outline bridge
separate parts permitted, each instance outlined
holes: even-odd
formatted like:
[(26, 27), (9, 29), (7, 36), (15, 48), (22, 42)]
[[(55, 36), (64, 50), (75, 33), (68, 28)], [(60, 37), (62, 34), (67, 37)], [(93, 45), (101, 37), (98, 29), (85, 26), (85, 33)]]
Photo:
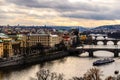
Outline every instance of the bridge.
[(96, 39), (99, 37), (103, 37), (104, 39), (108, 37), (107, 34), (90, 34), (90, 36), (94, 37)]
[(70, 51), (71, 55), (79, 55), (83, 53), (88, 52), (89, 56), (90, 57), (94, 57), (94, 52), (97, 51), (108, 51), (113, 53), (114, 55), (114, 57), (119, 57), (120, 49), (116, 48), (77, 48), (75, 49), (71, 49)]
[[(94, 38), (90, 41), (88, 41), (90, 45), (97, 45), (99, 41), (100, 43), (100, 41), (103, 42), (103, 45), (108, 45), (106, 44), (110, 41), (113, 42), (114, 45), (117, 45), (120, 40), (120, 39), (107, 38), (109, 37), (105, 34), (93, 34), (95, 35), (90, 35)], [(100, 37), (102, 37), (102, 39), (97, 39)]]
[[(89, 56), (89, 57), (93, 57), (94, 56), (94, 52), (97, 51), (108, 51), (113, 53), (114, 55), (114, 57), (119, 57), (120, 49), (120, 45), (119, 47), (118, 43), (120, 40), (120, 39), (117, 39), (107, 38), (107, 35), (102, 35), (104, 36), (100, 35), (102, 37), (104, 38), (102, 39), (98, 39), (96, 38), (100, 36), (93, 36), (96, 37), (94, 39), (89, 41), (90, 40), (86, 41), (89, 42), (89, 47), (86, 47), (86, 44), (84, 47), (84, 45), (80, 47), (72, 48), (74, 49), (69, 49), (69, 53), (72, 55), (77, 55), (81, 54), (85, 52), (88, 52)], [(99, 41), (103, 42), (103, 45), (107, 45), (108, 42), (111, 41), (114, 43), (113, 48), (108, 46), (103, 47), (105, 46), (100, 47), (98, 46), (97, 45)]]
[(93, 45), (91, 44), (95, 45), (99, 44), (97, 43), (101, 41), (102, 43), (103, 41), (103, 45), (107, 45), (108, 42), (111, 41), (115, 44), (113, 45), (118, 45), (118, 43), (120, 40), (120, 39), (111, 39), (107, 38), (109, 39), (93, 39), (90, 44)]

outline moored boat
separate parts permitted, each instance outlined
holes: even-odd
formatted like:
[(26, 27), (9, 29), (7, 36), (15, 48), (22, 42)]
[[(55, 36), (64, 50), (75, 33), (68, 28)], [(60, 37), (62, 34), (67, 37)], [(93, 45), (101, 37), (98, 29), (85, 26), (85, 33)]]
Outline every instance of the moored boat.
[(97, 66), (105, 64), (114, 62), (115, 60), (111, 58), (106, 58), (98, 60), (94, 62), (93, 61), (93, 66)]

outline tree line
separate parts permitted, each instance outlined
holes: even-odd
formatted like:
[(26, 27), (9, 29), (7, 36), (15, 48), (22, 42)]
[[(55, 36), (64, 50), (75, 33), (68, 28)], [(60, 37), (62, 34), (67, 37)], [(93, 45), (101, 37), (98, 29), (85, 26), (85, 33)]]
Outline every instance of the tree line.
[[(104, 76), (102, 71), (100, 69), (96, 68), (92, 68), (88, 70), (83, 76), (84, 77), (79, 77), (75, 76), (70, 79), (65, 79), (65, 78), (64, 74), (58, 74), (55, 72), (50, 72), (50, 70), (43, 69), (37, 72), (36, 74), (36, 78), (30, 78), (30, 80), (103, 80), (102, 77), (103, 76)], [(104, 79), (107, 80), (120, 80), (120, 78), (119, 71), (115, 71), (114, 75), (115, 74), (116, 75), (110, 76), (108, 76)]]

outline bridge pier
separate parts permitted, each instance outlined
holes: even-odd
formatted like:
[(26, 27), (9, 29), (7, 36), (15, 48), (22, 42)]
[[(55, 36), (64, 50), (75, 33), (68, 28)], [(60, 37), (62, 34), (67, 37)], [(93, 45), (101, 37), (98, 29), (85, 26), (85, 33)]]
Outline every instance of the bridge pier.
[(95, 36), (95, 41), (97, 38), (97, 36)]
[(103, 42), (103, 45), (107, 45), (107, 41), (105, 39)]
[(116, 44), (117, 46), (118, 41), (113, 41), (115, 46)]
[(107, 36), (103, 36), (103, 37), (105, 40)]
[(103, 41), (103, 45), (107, 45), (107, 44), (106, 40), (104, 43)]
[(114, 45), (117, 45), (117, 42), (114, 42)]
[(93, 50), (90, 50), (89, 53), (89, 57), (93, 57), (94, 55), (93, 54)]
[(114, 53), (114, 57), (118, 57), (119, 55), (119, 54), (118, 50), (115, 50)]

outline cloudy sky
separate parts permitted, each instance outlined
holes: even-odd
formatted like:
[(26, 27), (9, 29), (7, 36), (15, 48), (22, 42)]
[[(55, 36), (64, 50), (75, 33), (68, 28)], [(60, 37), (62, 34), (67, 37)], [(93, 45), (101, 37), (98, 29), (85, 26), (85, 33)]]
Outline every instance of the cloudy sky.
[(8, 25), (6, 24), (15, 25), (19, 24), (22, 25), (57, 25), (62, 26), (60, 25), (71, 26), (80, 26), (89, 27), (93, 27), (101, 25), (112, 24), (120, 24), (120, 0), (0, 0), (0, 25)]

